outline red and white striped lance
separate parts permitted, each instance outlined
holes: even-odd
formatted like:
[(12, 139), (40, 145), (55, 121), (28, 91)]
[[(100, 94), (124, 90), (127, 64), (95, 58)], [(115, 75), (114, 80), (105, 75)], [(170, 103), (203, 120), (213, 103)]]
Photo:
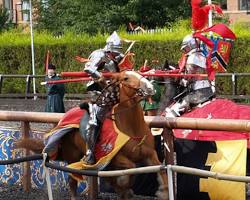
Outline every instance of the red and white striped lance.
[[(156, 70), (154, 73), (150, 72), (151, 73), (144, 72), (146, 73), (137, 72), (143, 76), (148, 77), (168, 77), (177, 78), (181, 77), (186, 78), (203, 78), (207, 77), (207, 74), (185, 74), (175, 73), (179, 71), (175, 70), (171, 70), (167, 71), (160, 70)], [(52, 84), (66, 83), (75, 82), (82, 82), (87, 81), (94, 80), (94, 79), (90, 77), (88, 73), (84, 72), (61, 72), (60, 76), (61, 75), (63, 77), (80, 77), (78, 78), (67, 79), (50, 81), (45, 82), (41, 82), (41, 85)], [(108, 72), (104, 72), (101, 74), (105, 77), (110, 77), (115, 73)]]

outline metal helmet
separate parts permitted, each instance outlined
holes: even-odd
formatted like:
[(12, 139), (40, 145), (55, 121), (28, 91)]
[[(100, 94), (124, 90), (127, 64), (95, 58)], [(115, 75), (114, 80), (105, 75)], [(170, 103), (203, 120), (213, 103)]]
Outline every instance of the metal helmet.
[(121, 40), (119, 36), (115, 30), (107, 39), (106, 41), (106, 45), (104, 49), (108, 51), (115, 52), (120, 52), (121, 48), (122, 50)]
[(182, 42), (181, 50), (185, 52), (186, 53), (187, 53), (193, 49), (195, 49), (199, 47), (199, 40), (195, 38), (191, 35), (186, 35), (188, 36), (185, 36)]

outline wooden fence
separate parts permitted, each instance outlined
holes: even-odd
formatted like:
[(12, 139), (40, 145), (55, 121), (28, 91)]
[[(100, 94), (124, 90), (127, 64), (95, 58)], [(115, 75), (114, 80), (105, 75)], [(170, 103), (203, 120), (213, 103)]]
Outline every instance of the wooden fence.
[[(41, 93), (33, 94), (31, 90), (31, 86), (33, 78), (33, 77), (39, 79), (44, 79), (45, 75), (34, 75), (36, 76), (30, 75), (8, 75), (0, 74), (0, 98), (32, 98), (35, 96), (34, 95), (41, 98), (45, 98), (46, 97), (46, 93)], [(225, 95), (220, 95), (219, 93), (216, 95), (220, 98), (224, 98), (237, 100), (250, 99), (250, 93), (249, 95), (243, 94), (238, 94), (238, 82), (239, 78), (248, 77), (250, 76), (250, 73), (221, 73), (216, 75), (216, 77), (231, 77), (230, 82), (231, 80), (231, 94)], [(21, 93), (14, 93), (4, 94), (3, 95), (2, 90), (4, 86), (4, 80), (9, 79), (11, 78), (20, 78), (25, 80), (26, 81), (25, 92), (20, 94)], [(87, 95), (85, 94), (74, 94), (66, 93), (65, 98), (72, 99), (83, 99), (87, 97)]]

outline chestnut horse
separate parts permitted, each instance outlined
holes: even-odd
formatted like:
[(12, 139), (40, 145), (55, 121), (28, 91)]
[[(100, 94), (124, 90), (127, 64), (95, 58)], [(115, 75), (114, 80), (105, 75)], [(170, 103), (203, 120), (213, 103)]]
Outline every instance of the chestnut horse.
[[(154, 93), (153, 85), (145, 78), (133, 71), (124, 71), (116, 74), (110, 79), (115, 82), (119, 83), (119, 101), (114, 110), (115, 122), (120, 131), (127, 134), (130, 138), (127, 143), (123, 146), (111, 161), (108, 167), (110, 169), (126, 169), (135, 168), (137, 163), (145, 163), (145, 165), (161, 165), (154, 147), (154, 140), (150, 130), (144, 119), (143, 111), (139, 103), (141, 98), (141, 94), (148, 95), (153, 95)], [(62, 160), (71, 163), (77, 162), (86, 154), (86, 145), (80, 134), (78, 129), (75, 129), (60, 139), (60, 143), (56, 160)], [(129, 174), (124, 176), (108, 178), (107, 179), (113, 187), (115, 191), (119, 195), (121, 199), (129, 199), (133, 198), (133, 191), (131, 190), (132, 180)], [(26, 148), (41, 154), (44, 147), (43, 142), (36, 139), (23, 139), (25, 140), (20, 140), (15, 144), (19, 148)], [(162, 171), (158, 173), (158, 177), (159, 187), (156, 193), (159, 199), (163, 200), (168, 199), (168, 185), (166, 171)], [(70, 177), (69, 182), (72, 199), (76, 199), (76, 193), (77, 181)]]

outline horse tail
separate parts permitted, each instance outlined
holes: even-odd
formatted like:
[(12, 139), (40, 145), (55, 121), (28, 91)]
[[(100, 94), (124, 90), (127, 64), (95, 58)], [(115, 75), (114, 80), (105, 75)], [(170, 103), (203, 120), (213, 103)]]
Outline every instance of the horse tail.
[(14, 144), (14, 148), (25, 148), (25, 149), (33, 151), (35, 153), (42, 153), (43, 150), (45, 146), (43, 142), (43, 140), (38, 139), (34, 139), (29, 138), (25, 139), (21, 139), (15, 142)]

